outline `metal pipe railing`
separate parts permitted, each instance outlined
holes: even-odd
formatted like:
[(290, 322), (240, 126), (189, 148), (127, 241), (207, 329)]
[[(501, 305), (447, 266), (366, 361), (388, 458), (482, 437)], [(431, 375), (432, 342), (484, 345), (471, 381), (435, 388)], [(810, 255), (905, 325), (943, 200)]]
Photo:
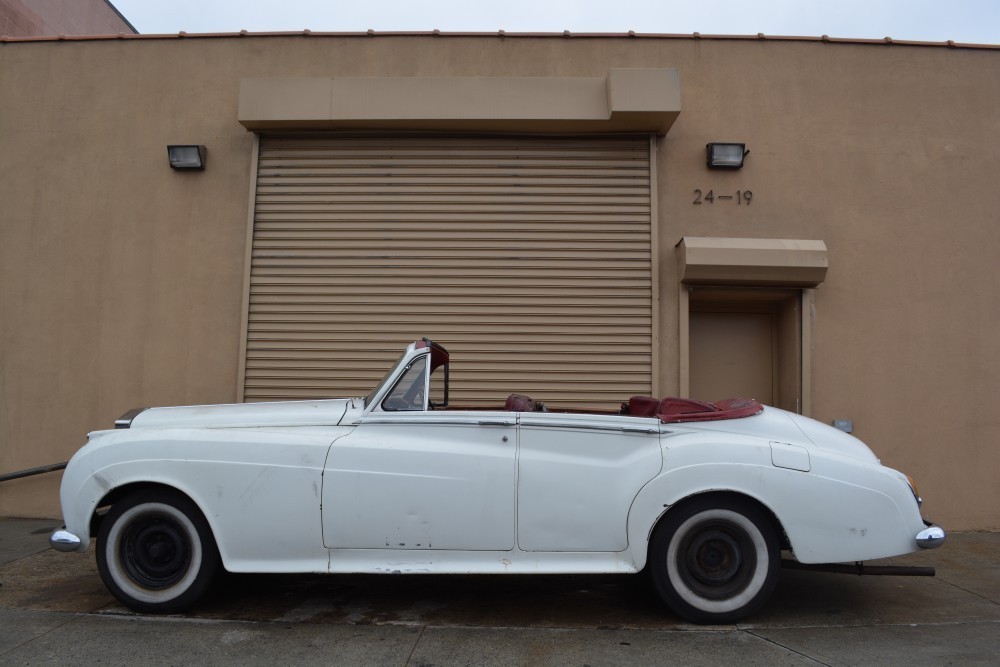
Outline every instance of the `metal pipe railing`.
[(61, 470), (66, 468), (68, 462), (63, 462), (19, 471), (8, 473), (0, 474), (0, 482), (9, 481), (35, 475)]

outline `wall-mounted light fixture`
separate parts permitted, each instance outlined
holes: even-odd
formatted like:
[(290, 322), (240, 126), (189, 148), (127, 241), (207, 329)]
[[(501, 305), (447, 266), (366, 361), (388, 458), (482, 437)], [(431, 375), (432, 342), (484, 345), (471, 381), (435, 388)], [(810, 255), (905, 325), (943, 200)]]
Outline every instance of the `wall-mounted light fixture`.
[(714, 169), (740, 169), (743, 165), (744, 158), (751, 152), (746, 149), (746, 144), (742, 143), (723, 143), (713, 142), (707, 144), (707, 167)]
[(171, 168), (176, 169), (180, 169), (201, 170), (205, 168), (206, 148), (204, 145), (168, 145), (168, 156)]

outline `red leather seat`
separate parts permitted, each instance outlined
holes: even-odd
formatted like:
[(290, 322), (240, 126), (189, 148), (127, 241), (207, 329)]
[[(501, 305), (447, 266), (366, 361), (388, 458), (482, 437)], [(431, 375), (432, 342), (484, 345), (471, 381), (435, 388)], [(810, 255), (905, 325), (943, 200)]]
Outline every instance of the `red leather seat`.
[(520, 412), (532, 412), (536, 410), (536, 402), (528, 396), (517, 394), (510, 394), (506, 400), (504, 408), (505, 411)]

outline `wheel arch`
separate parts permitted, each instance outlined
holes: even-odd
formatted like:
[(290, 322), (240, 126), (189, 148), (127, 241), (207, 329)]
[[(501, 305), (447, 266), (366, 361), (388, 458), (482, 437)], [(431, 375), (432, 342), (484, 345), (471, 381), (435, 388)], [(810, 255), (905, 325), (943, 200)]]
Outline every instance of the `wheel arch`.
[(740, 491), (724, 489), (708, 489), (693, 493), (669, 505), (651, 525), (646, 537), (646, 547), (647, 561), (653, 533), (666, 519), (672, 513), (695, 501), (709, 500), (716, 500), (721, 504), (729, 502), (743, 502), (754, 506), (760, 510), (767, 516), (779, 537), (779, 544), (781, 549), (791, 549), (790, 543), (781, 521), (769, 505), (759, 498), (744, 491)]
[[(779, 535), (780, 549), (795, 550), (795, 525), (790, 526), (782, 519), (782, 515), (769, 500), (781, 497), (775, 493), (762, 493), (758, 483), (752, 483), (753, 475), (747, 475), (745, 466), (733, 464), (712, 464), (671, 471), (653, 480), (642, 489), (634, 500), (629, 514), (628, 533), (631, 556), (638, 569), (645, 568), (649, 553), (650, 541), (654, 531), (670, 512), (694, 500), (716, 495), (720, 501), (727, 499), (745, 501), (761, 509), (769, 519)], [(764, 467), (758, 467), (762, 478), (772, 471)]]
[(221, 556), (221, 551), (216, 528), (202, 505), (193, 495), (178, 487), (167, 483), (154, 481), (133, 481), (110, 489), (105, 494), (95, 505), (89, 521), (89, 535), (97, 535), (103, 518), (111, 506), (122, 499), (137, 493), (148, 491), (160, 491), (174, 493), (186, 499), (198, 509), (210, 529), (215, 546)]

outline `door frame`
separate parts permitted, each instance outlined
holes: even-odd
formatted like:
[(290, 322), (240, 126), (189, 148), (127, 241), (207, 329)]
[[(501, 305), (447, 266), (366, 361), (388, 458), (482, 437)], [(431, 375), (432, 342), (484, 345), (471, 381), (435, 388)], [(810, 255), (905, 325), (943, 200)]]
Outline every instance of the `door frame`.
[[(810, 417), (812, 410), (812, 323), (812, 314), (814, 310), (814, 288), (790, 288), (783, 286), (776, 286), (772, 289), (797, 292), (799, 297), (799, 318), (800, 346), (799, 379), (800, 413)], [(678, 365), (679, 377), (679, 396), (690, 398), (691, 361), (690, 356), (690, 327), (691, 293), (697, 286), (679, 283), (678, 299), (679, 309), (678, 315), (679, 361)], [(719, 289), (733, 289), (739, 287), (734, 285), (722, 285)]]

